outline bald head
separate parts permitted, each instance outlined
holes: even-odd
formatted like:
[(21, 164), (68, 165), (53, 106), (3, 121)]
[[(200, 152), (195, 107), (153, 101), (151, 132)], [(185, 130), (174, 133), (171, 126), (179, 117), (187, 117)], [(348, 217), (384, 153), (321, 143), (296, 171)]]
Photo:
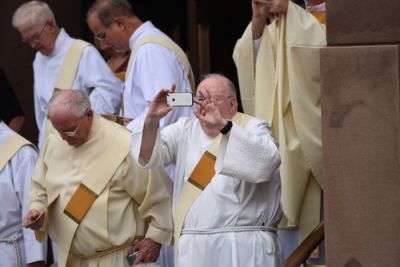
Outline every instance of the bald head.
[(53, 95), (49, 102), (48, 111), (49, 117), (51, 113), (64, 113), (68, 114), (69, 113), (74, 116), (78, 118), (83, 116), (88, 109), (91, 109), (91, 105), (88, 96), (84, 92), (77, 90), (62, 90), (60, 91), (56, 91)]
[(89, 100), (87, 96), (84, 92), (76, 90), (62, 90), (54, 93), (49, 103), (48, 111), (48, 115), (53, 127), (57, 130), (60, 135), (69, 145), (77, 147), (84, 143), (88, 140), (91, 129), (93, 118), (93, 114)]

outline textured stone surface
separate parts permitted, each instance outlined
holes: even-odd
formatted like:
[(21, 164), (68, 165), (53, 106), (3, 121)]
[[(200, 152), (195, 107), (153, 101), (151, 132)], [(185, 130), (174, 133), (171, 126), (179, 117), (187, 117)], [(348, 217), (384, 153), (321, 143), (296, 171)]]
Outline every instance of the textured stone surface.
[(364, 44), (396, 43), (400, 43), (400, 0), (326, 0), (327, 24), (327, 40), (329, 45)]
[(327, 266), (366, 266), (370, 267), (399, 266), (400, 260), (399, 248), (400, 244), (400, 212), (400, 131), (399, 66), (399, 45), (387, 45), (383, 46), (335, 47), (321, 49), (321, 96), (323, 147), (323, 161), (325, 209), (325, 240), (327, 260)]

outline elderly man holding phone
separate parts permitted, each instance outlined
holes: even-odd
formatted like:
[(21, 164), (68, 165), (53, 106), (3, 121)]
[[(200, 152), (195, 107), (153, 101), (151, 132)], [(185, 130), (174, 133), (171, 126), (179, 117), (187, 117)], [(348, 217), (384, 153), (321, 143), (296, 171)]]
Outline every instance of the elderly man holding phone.
[(198, 86), (195, 101), (197, 118), (181, 118), (175, 123), (165, 127), (160, 131), (159, 126), (160, 120), (175, 108), (167, 103), (167, 96), (171, 94), (171, 90), (161, 90), (152, 102), (143, 124), (143, 129), (132, 132), (134, 156), (142, 166), (149, 168), (174, 164), (176, 168), (173, 197), (173, 203), (176, 262), (178, 266), (236, 266), (240, 267), (255, 266), (280, 266), (279, 254), (280, 246), (276, 234), (276, 227), (282, 215), (280, 203), (280, 177), (279, 173), (280, 159), (277, 147), (266, 123), (258, 119), (237, 112), (236, 90), (232, 82), (223, 76), (216, 74), (209, 74)]

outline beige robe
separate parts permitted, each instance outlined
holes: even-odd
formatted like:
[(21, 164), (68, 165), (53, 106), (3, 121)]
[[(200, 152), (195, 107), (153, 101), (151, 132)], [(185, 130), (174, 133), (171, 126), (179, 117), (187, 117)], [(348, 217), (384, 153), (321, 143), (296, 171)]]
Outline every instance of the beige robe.
[(319, 23), (317, 19), (306, 11), (289, 1), (288, 11), (286, 15), (282, 15), (274, 22), (264, 29), (259, 49), (256, 58), (254, 57), (252, 32), (251, 23), (247, 28), (241, 39), (237, 42), (233, 56), (237, 67), (242, 100), (245, 113), (259, 117), (267, 121), (272, 127), (274, 137), (278, 140), (282, 161), (281, 169), (282, 191), (282, 203), (285, 217), (281, 224), (285, 227), (294, 227), (300, 225), (302, 239), (318, 224), (320, 217), (320, 200), (322, 184), (321, 165), (321, 127), (319, 73), (319, 49), (326, 45), (325, 26)]
[[(128, 266), (125, 258), (128, 247), (98, 258), (98, 252), (108, 250), (132, 242), (135, 237), (142, 236), (150, 238), (159, 243), (170, 244), (172, 236), (171, 198), (166, 185), (167, 178), (163, 170), (147, 171), (138, 167), (129, 154), (130, 142), (130, 133), (123, 127), (95, 116), (88, 141), (76, 148), (68, 145), (58, 134), (51, 132), (46, 141), (41, 156), (35, 168), (30, 195), (30, 208), (46, 212), (46, 226), (44, 230), (49, 232), (50, 236), (59, 246), (59, 253), (58, 266), (62, 267), (89, 266), (109, 267), (114, 266)], [(111, 159), (113, 155), (106, 154), (111, 145), (116, 145), (117, 141), (127, 152), (126, 156), (116, 170), (108, 183), (93, 204), (79, 225), (64, 213), (64, 209), (76, 189), (90, 169), (105, 155)], [(92, 259), (83, 259), (88, 256)]]

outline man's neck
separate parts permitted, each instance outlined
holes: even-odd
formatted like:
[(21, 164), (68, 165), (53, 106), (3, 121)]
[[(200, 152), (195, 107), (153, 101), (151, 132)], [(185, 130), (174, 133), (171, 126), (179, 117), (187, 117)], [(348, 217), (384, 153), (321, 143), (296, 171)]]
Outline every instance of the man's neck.
[(137, 16), (132, 16), (134, 17), (129, 17), (127, 20), (127, 32), (130, 38), (134, 33), (143, 23)]

